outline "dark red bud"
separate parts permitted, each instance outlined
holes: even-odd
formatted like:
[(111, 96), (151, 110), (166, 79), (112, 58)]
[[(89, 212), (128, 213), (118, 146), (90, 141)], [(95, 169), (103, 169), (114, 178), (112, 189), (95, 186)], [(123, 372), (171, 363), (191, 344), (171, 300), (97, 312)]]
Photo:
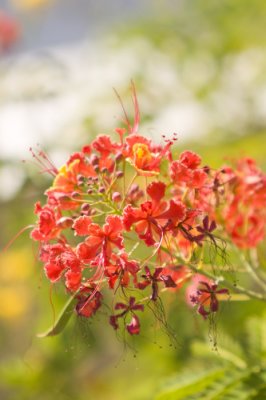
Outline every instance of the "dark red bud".
[(85, 178), (83, 175), (79, 174), (77, 177), (77, 180), (83, 182), (84, 182)]
[(81, 209), (82, 212), (84, 213), (88, 213), (90, 210), (90, 205), (86, 203), (84, 204), (82, 204)]
[(94, 166), (99, 164), (99, 157), (97, 155), (93, 154), (90, 159), (91, 164)]
[(117, 163), (121, 161), (123, 157), (122, 153), (121, 152), (119, 153), (115, 156), (115, 160)]
[(117, 179), (118, 178), (122, 178), (124, 175), (123, 171), (117, 171), (116, 174)]

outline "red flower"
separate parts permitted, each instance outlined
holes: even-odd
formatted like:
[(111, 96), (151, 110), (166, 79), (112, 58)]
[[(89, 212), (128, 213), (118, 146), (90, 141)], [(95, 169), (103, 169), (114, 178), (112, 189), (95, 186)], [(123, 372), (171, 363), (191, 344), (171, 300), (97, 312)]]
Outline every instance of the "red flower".
[(46, 275), (51, 282), (53, 283), (60, 279), (65, 268), (60, 264), (49, 262), (44, 265), (44, 268)]
[(225, 294), (229, 295), (229, 290), (224, 288), (222, 289), (218, 289), (218, 285), (214, 284), (210, 284), (206, 282), (200, 281), (196, 294), (197, 295), (191, 296), (191, 303), (198, 305), (198, 313), (202, 315), (204, 319), (205, 318), (212, 313), (218, 312), (219, 304), (217, 297), (217, 294)]
[(65, 274), (65, 284), (68, 290), (69, 289), (71, 291), (76, 291), (80, 287), (82, 279), (82, 273), (81, 269), (77, 270), (77, 271), (69, 269)]
[(147, 192), (152, 199), (152, 201), (148, 201), (142, 204), (140, 208), (134, 208), (130, 205), (124, 208), (123, 220), (126, 230), (130, 230), (131, 226), (135, 223), (135, 230), (140, 238), (143, 239), (148, 246), (152, 246), (156, 243), (155, 238), (161, 239), (164, 233), (168, 229), (173, 228), (181, 221), (185, 218), (186, 210), (184, 204), (179, 201), (171, 200), (168, 202), (160, 200), (164, 197), (166, 185), (161, 182), (153, 182), (147, 187)]
[(115, 153), (118, 148), (120, 148), (120, 146), (115, 143), (112, 143), (110, 137), (111, 136), (103, 135), (98, 135), (96, 139), (92, 142), (92, 148), (98, 152), (99, 152), (103, 159), (107, 158), (110, 154)]
[(35, 213), (38, 217), (37, 227), (32, 230), (31, 235), (32, 238), (37, 241), (48, 241), (54, 238), (58, 235), (61, 230), (57, 224), (57, 218), (59, 218), (60, 214), (55, 212), (52, 208), (48, 205), (41, 207), (40, 202), (37, 202), (35, 206)]
[(76, 291), (79, 287), (81, 283), (82, 273), (82, 268), (81, 264), (72, 248), (68, 245), (64, 243), (56, 244), (49, 244), (42, 246), (41, 253), (41, 260), (45, 263), (44, 268), (46, 274), (49, 280), (53, 283), (57, 281), (65, 274), (65, 283), (67, 288), (71, 291)]
[(156, 301), (159, 295), (159, 288), (158, 284), (159, 282), (163, 282), (166, 288), (175, 288), (176, 286), (175, 282), (173, 280), (170, 275), (167, 275), (163, 273), (163, 268), (156, 268), (153, 274), (152, 274), (150, 270), (146, 265), (145, 270), (145, 275), (141, 275), (144, 279), (145, 280), (137, 284), (140, 289), (145, 289), (148, 285), (152, 284), (152, 293), (150, 297), (152, 301)]
[(181, 164), (185, 166), (191, 170), (196, 170), (199, 166), (201, 163), (201, 157), (197, 154), (193, 152), (189, 151), (185, 151), (180, 155), (179, 159)]
[(115, 308), (115, 310), (122, 310), (122, 312), (118, 314), (110, 316), (109, 322), (113, 327), (116, 331), (119, 328), (118, 321), (119, 318), (125, 318), (128, 313), (131, 314), (131, 321), (130, 323), (126, 325), (126, 327), (128, 331), (131, 335), (138, 334), (139, 334), (140, 330), (140, 325), (139, 320), (135, 312), (138, 311), (144, 311), (144, 306), (141, 304), (137, 304), (134, 297), (130, 297), (129, 302), (128, 304), (120, 303), (116, 303)]
[(173, 181), (178, 185), (182, 185), (187, 184), (185, 185), (191, 188), (198, 188), (202, 187), (205, 182), (207, 178), (206, 172), (201, 168), (199, 166), (201, 162), (201, 158), (195, 153), (189, 151), (185, 151), (180, 155), (179, 160), (173, 161), (170, 166), (170, 175)]
[(264, 239), (265, 235), (265, 230), (266, 214), (265, 210), (266, 196), (266, 175), (258, 168), (253, 160), (249, 159), (240, 160), (234, 173), (234, 179), (229, 180), (225, 196), (226, 198), (225, 206), (222, 211), (227, 231), (237, 246), (241, 248), (245, 248), (256, 247), (258, 243)]
[(140, 330), (140, 326), (139, 317), (138, 319), (137, 315), (133, 314), (131, 320), (131, 321), (126, 327), (128, 332), (132, 335), (134, 335), (139, 334)]
[(92, 220), (90, 217), (86, 216), (82, 216), (78, 218), (74, 221), (73, 228), (75, 230), (75, 234), (79, 236), (84, 236), (89, 235), (90, 231), (89, 227), (92, 222)]
[(192, 236), (192, 240), (198, 244), (200, 246), (202, 246), (202, 243), (205, 238), (206, 237), (211, 239), (214, 244), (216, 243), (212, 233), (216, 228), (217, 226), (215, 221), (209, 221), (209, 217), (207, 216), (205, 216), (203, 220), (202, 226), (200, 225), (199, 225), (195, 228), (199, 234), (200, 235)]
[(54, 198), (60, 205), (61, 209), (76, 209), (80, 204), (73, 199), (73, 193), (80, 193), (81, 191), (79, 187), (79, 177), (87, 178), (96, 176), (94, 168), (88, 161), (83, 152), (74, 153), (69, 159), (65, 165), (60, 168), (54, 180), (52, 187), (48, 189), (45, 193), (50, 198)]
[[(125, 127), (116, 129), (120, 139), (116, 144), (108, 135), (100, 135), (90, 144), (83, 147), (81, 151), (71, 155), (63, 167), (58, 170), (43, 151), (31, 152), (34, 159), (41, 167), (43, 172), (49, 172), (54, 178), (53, 186), (46, 192), (48, 198), (46, 206), (36, 205), (37, 223), (31, 233), (32, 239), (40, 241), (40, 258), (43, 263), (46, 276), (53, 283), (62, 281), (68, 294), (76, 298), (76, 314), (87, 318), (92, 317), (102, 304), (103, 298), (101, 292), (103, 288), (112, 289), (114, 312), (109, 321), (116, 331), (122, 324), (130, 335), (137, 335), (140, 331), (138, 312), (144, 310), (143, 302), (148, 300), (148, 305), (160, 322), (166, 326), (160, 297), (160, 290), (176, 291), (190, 278), (193, 284), (187, 290), (190, 304), (196, 305), (197, 311), (205, 318), (217, 312), (220, 300), (228, 295), (228, 289), (218, 287), (215, 281), (215, 270), (209, 272), (214, 281), (200, 275), (193, 276), (193, 265), (212, 261), (213, 251), (217, 251), (219, 257), (225, 260), (225, 245), (219, 246), (213, 231), (218, 227), (222, 242), (228, 239), (225, 234), (240, 248), (256, 247), (265, 235), (266, 177), (252, 159), (242, 159), (234, 168), (224, 167), (216, 171), (207, 166), (201, 167), (201, 158), (195, 153), (188, 151), (181, 153), (178, 159), (173, 162), (170, 148), (176, 139), (176, 134), (161, 146), (138, 134), (140, 117), (135, 89), (132, 83), (132, 91), (135, 115), (132, 125), (123, 107)], [(250, 262), (257, 264), (262, 256), (251, 251)], [(130, 293), (139, 291), (140, 304)], [(162, 181), (156, 181), (162, 165)], [(147, 177), (155, 177), (154, 181), (146, 185)], [(142, 292), (146, 287), (151, 297), (146, 297)], [(25, 231), (27, 226), (17, 234), (15, 238)], [(123, 230), (133, 232), (124, 235)], [(132, 183), (137, 177), (138, 185)], [(255, 297), (257, 293), (246, 292)], [(123, 300), (115, 300), (118, 295)], [(196, 246), (202, 246), (201, 252)], [(165, 167), (168, 162), (168, 173)]]
[(120, 283), (123, 287), (127, 287), (130, 279), (130, 274), (136, 284), (137, 279), (137, 273), (139, 270), (139, 263), (134, 260), (129, 260), (128, 253), (123, 252), (119, 254), (112, 253), (111, 258), (112, 263), (108, 264), (105, 268), (105, 275), (108, 279), (109, 287), (113, 289), (118, 279)]
[(96, 139), (92, 142), (92, 148), (98, 152), (99, 154), (100, 152), (100, 156), (99, 158), (95, 158), (95, 163), (98, 167), (101, 170), (105, 169), (111, 172), (113, 171), (115, 163), (113, 159), (109, 156), (113, 155), (117, 155), (119, 151), (120, 153), (121, 151), (121, 145), (111, 142), (111, 140), (109, 136), (105, 135), (98, 135)]
[(235, 244), (240, 248), (250, 248), (255, 247), (264, 239), (265, 235), (265, 220), (259, 211), (257, 215), (255, 210), (250, 216), (235, 210), (233, 207), (227, 215), (226, 228), (232, 239)]
[(204, 319), (212, 313), (217, 312), (219, 308), (219, 304), (218, 300), (217, 295), (221, 294), (225, 294), (229, 295), (229, 292), (227, 288), (218, 289), (218, 285), (210, 282), (209, 280), (204, 277), (204, 280), (199, 280), (201, 276), (197, 276), (194, 286), (194, 293), (192, 288), (190, 295), (190, 302), (194, 305), (198, 306), (197, 310), (199, 314), (201, 314)]
[(123, 238), (121, 234), (123, 227), (121, 217), (112, 215), (111, 215), (106, 218), (106, 222), (102, 229), (98, 224), (92, 223), (88, 226), (87, 231), (88, 236), (85, 241), (77, 246), (77, 253), (80, 259), (86, 263), (98, 255), (100, 252), (101, 260), (105, 266), (112, 253), (112, 249), (115, 247), (122, 249), (123, 247)]

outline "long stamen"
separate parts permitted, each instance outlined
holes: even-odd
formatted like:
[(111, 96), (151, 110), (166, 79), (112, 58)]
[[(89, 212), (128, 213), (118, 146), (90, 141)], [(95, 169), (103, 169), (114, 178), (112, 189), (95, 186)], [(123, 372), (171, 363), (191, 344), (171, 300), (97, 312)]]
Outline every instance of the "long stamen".
[(115, 88), (113, 88), (114, 91), (119, 101), (123, 111), (125, 119), (124, 123), (127, 125), (129, 132), (133, 131), (132, 130), (129, 118), (127, 114), (123, 103), (121, 98), (119, 94)]
[(34, 228), (34, 225), (29, 225), (25, 227), (20, 230), (7, 244), (2, 251), (2, 253), (8, 250), (10, 247), (18, 237), (28, 229)]
[(51, 161), (44, 151), (40, 150), (38, 154), (31, 148), (29, 149), (31, 153), (33, 158), (37, 161), (37, 165), (41, 167), (42, 168), (41, 173), (49, 172), (52, 176), (56, 176), (58, 173), (58, 171), (54, 164)]

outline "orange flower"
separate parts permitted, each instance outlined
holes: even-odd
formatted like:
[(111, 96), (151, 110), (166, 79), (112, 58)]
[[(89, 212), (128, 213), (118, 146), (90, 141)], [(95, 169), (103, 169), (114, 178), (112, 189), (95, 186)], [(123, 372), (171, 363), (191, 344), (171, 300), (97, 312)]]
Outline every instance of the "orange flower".
[(168, 142), (164, 147), (158, 146), (152, 144), (151, 140), (147, 139), (140, 135), (132, 134), (126, 138), (125, 153), (128, 162), (135, 168), (139, 175), (146, 176), (151, 176), (158, 175), (161, 161), (163, 157), (169, 153), (169, 149), (172, 143)]

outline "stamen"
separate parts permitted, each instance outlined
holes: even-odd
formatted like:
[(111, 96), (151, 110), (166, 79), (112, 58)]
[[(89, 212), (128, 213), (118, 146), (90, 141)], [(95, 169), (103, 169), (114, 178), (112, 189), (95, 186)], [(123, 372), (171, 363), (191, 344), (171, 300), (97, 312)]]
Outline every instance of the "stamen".
[(36, 161), (36, 164), (40, 167), (42, 168), (40, 172), (43, 173), (47, 172), (51, 174), (52, 176), (56, 176), (58, 174), (58, 170), (55, 166), (51, 161), (46, 153), (42, 150), (39, 151), (38, 154), (30, 147), (29, 150), (31, 152), (32, 156)]

